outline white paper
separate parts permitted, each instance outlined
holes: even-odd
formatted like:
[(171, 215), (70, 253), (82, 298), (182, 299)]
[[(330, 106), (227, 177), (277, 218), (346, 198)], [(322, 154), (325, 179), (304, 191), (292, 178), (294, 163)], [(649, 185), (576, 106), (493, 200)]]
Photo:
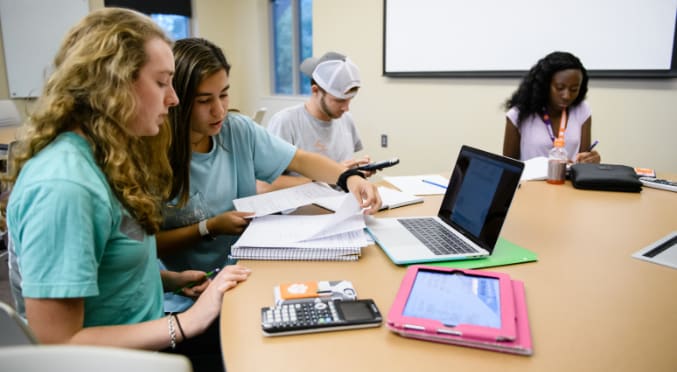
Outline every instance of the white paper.
[(403, 176), (387, 176), (383, 179), (388, 182), (400, 190), (400, 191), (414, 195), (437, 195), (444, 194), (449, 183), (449, 179), (435, 174), (431, 174), (427, 175)]
[[(245, 237), (240, 238), (233, 247), (236, 248), (296, 248), (309, 249), (313, 248), (334, 249), (345, 249), (366, 247), (371, 243), (368, 238), (368, 234), (362, 230), (355, 230), (321, 238), (309, 240), (290, 242), (280, 241), (282, 240), (274, 241), (271, 239), (264, 239)], [(275, 231), (282, 233), (276, 237), (286, 239), (290, 237), (277, 230)], [(266, 229), (266, 233), (271, 233), (270, 229)]]
[(301, 185), (271, 192), (233, 200), (233, 203), (237, 211), (254, 212), (256, 217), (268, 215), (296, 208), (313, 203), (318, 198), (330, 196), (342, 195), (344, 194), (333, 189), (326, 184), (318, 182), (312, 182)]
[[(306, 239), (319, 238), (331, 235), (366, 228), (364, 217), (361, 212), (361, 208), (358, 204), (356, 199), (351, 194), (347, 194), (337, 210), (332, 214), (319, 216), (327, 216), (326, 220), (323, 224), (319, 223), (313, 228), (308, 229), (312, 231)], [(319, 215), (309, 216), (310, 217), (316, 217)], [(315, 223), (320, 220), (314, 220)]]
[(320, 215), (270, 215), (254, 218), (233, 247), (326, 247), (330, 248), (359, 247), (367, 246), (369, 242), (364, 232), (365, 222), (359, 206), (354, 198), (348, 196), (339, 207), (336, 213)]
[[(417, 203), (423, 202), (423, 198), (416, 196), (384, 186), (379, 186), (378, 189), (382, 202), (381, 210), (385, 209), (394, 208)], [(346, 196), (344, 195), (337, 196), (324, 197), (316, 200), (314, 203), (329, 210), (336, 211), (343, 201)]]
[(423, 198), (415, 196), (406, 192), (396, 190), (388, 187), (380, 186), (378, 189), (384, 205), (387, 208), (395, 208), (407, 205), (423, 202)]
[(547, 179), (548, 165), (548, 157), (536, 157), (525, 161), (525, 165), (520, 181), (543, 180)]

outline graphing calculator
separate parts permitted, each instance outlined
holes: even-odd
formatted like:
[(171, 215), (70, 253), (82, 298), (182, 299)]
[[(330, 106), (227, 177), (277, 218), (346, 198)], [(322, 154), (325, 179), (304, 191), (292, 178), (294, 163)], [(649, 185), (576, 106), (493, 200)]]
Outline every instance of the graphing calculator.
[(659, 189), (677, 192), (677, 182), (664, 179), (655, 178), (651, 177), (640, 177), (639, 179), (641, 183), (645, 186)]
[(345, 301), (329, 299), (316, 299), (304, 302), (290, 303), (272, 307), (265, 307), (261, 309), (261, 320), (263, 335), (268, 336), (274, 336), (300, 334), (371, 327), (378, 327), (382, 322), (382, 317), (380, 312), (373, 300), (368, 299)]

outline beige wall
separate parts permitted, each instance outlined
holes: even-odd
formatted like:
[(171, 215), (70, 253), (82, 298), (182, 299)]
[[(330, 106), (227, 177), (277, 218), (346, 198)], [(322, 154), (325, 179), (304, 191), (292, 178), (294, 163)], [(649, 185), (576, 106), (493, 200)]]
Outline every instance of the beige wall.
[[(361, 67), (363, 87), (351, 106), (368, 153), (377, 160), (399, 155), (402, 163), (386, 173), (391, 174), (407, 174), (449, 170), (461, 144), (468, 144), (501, 153), (505, 119), (501, 104), (518, 85), (520, 79), (395, 79), (382, 76), (383, 1), (346, 0), (342, 1), (314, 0), (314, 48), (316, 56), (328, 50), (336, 50), (347, 54)], [(677, 172), (677, 80), (610, 80), (592, 79), (587, 99), (593, 110), (592, 137), (601, 140), (598, 149), (605, 162), (655, 168), (660, 171)], [(222, 23), (239, 25), (237, 36), (223, 37), (223, 44), (235, 66), (232, 72), (232, 102), (245, 112), (253, 112), (258, 106), (267, 106), (270, 112), (299, 101), (299, 97), (270, 98), (269, 75), (268, 0), (229, 0), (226, 7), (231, 10), (219, 18)], [(215, 38), (224, 32), (225, 27), (200, 28), (203, 37)], [(389, 135), (389, 148), (380, 147), (380, 134)], [(236, 54), (247, 55), (243, 60)]]
[[(397, 79), (382, 77), (383, 2), (374, 0), (314, 0), (314, 48), (316, 56), (328, 50), (336, 50), (347, 54), (361, 67), (363, 87), (351, 106), (368, 153), (377, 160), (399, 155), (402, 163), (386, 173), (393, 175), (443, 171), (449, 169), (461, 145), (468, 144), (501, 153), (504, 122), (504, 113), (500, 106), (516, 87), (520, 79)], [(598, 148), (605, 162), (656, 168), (660, 171), (677, 172), (677, 121), (677, 80), (610, 80), (592, 79), (587, 99), (593, 110), (593, 139), (601, 140)], [(231, 73), (231, 106), (251, 114), (260, 106), (267, 106), (272, 111), (299, 101), (299, 97), (270, 98), (269, 32), (268, 27), (268, 0), (195, 0), (194, 5), (197, 34), (213, 41), (222, 47), (233, 66)], [(0, 98), (9, 97), (4, 73), (4, 58), (0, 53)], [(380, 134), (389, 135), (389, 147), (383, 150), (380, 145)], [(100, 4), (103, 0), (90, 0), (90, 4)]]

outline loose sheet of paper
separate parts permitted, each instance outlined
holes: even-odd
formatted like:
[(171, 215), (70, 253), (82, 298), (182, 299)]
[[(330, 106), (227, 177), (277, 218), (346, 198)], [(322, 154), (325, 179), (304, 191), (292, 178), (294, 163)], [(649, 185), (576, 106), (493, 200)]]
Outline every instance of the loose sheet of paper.
[(305, 184), (271, 192), (233, 200), (236, 210), (247, 212), (254, 212), (256, 217), (268, 215), (300, 207), (305, 205), (312, 204), (314, 200), (323, 197), (341, 195), (344, 194), (333, 189), (324, 183), (315, 182)]
[[(423, 201), (422, 197), (417, 197), (407, 193), (383, 186), (379, 186), (378, 189), (382, 202), (382, 209), (394, 208), (411, 204), (419, 203)], [(336, 211), (343, 201), (346, 195), (323, 197), (314, 201), (314, 203), (329, 210)]]
[(431, 174), (429, 175), (401, 176), (387, 176), (383, 179), (388, 182), (400, 190), (413, 195), (435, 195), (444, 194), (450, 180), (437, 174)]

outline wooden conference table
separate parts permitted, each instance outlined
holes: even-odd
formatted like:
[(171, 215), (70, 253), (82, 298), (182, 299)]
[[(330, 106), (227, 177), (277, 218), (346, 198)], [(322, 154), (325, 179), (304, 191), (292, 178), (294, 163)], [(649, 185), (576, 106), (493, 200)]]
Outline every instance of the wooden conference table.
[[(249, 279), (224, 296), (221, 318), (221, 342), (228, 372), (260, 371), (566, 371), (677, 371), (677, 270), (632, 258), (631, 254), (677, 228), (677, 193), (647, 188), (638, 194), (576, 190), (568, 182), (561, 187), (542, 182), (528, 182), (518, 190), (502, 232), (503, 237), (538, 254), (538, 262), (490, 268), (524, 281), (535, 354), (528, 357), (403, 338), (389, 331), (386, 327), (278, 337), (263, 337), (260, 325), (260, 308), (273, 304), (273, 287), (282, 282), (314, 280), (351, 280), (360, 298), (373, 298), (386, 318), (406, 268), (394, 265), (377, 245), (363, 249), (363, 255), (358, 262), (314, 262), (240, 261), (254, 271)], [(436, 214), (442, 196), (426, 197), (424, 203), (378, 213), (378, 217)], [(661, 175), (674, 180), (676, 175)]]

